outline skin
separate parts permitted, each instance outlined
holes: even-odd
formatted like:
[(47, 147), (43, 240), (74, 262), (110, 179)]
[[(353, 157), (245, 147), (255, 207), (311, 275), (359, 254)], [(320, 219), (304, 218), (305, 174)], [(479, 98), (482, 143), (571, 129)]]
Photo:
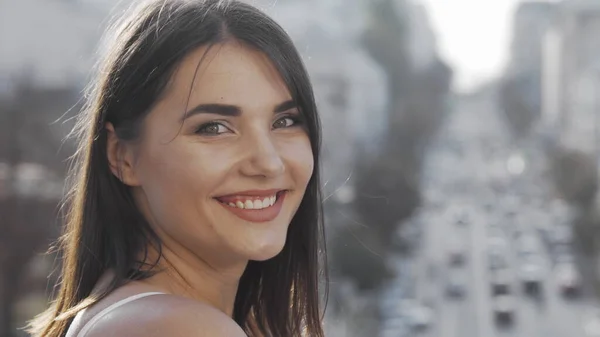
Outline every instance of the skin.
[[(162, 291), (182, 298), (165, 300), (166, 296), (153, 296), (138, 301), (164, 306), (167, 301), (190, 301), (191, 311), (184, 305), (172, 305), (169, 312), (186, 311), (172, 317), (159, 314), (152, 322), (180, 329), (196, 328), (233, 323), (231, 316), (239, 280), (249, 260), (265, 260), (276, 256), (284, 246), (288, 227), (302, 199), (313, 170), (313, 156), (308, 135), (302, 124), (300, 111), (287, 103), (285, 111), (273, 112), (291, 99), (290, 93), (265, 55), (234, 42), (208, 48), (202, 47), (188, 55), (179, 66), (165, 94), (144, 121), (141, 139), (133, 143), (122, 142), (115, 136), (113, 125), (107, 124), (109, 160), (113, 173), (132, 188), (136, 204), (164, 243), (161, 264), (166, 270), (146, 280), (127, 285), (122, 295), (144, 291)], [(214, 198), (250, 190), (265, 190), (269, 189), (287, 190), (280, 213), (273, 221), (259, 223), (243, 220), (232, 213)], [(223, 104), (237, 107), (240, 115), (228, 116), (204, 112), (185, 116), (186, 112), (201, 104)], [(100, 331), (125, 331), (136, 319), (110, 323), (110, 317), (97, 324)], [(126, 304), (122, 309), (126, 317), (141, 315)], [(200, 320), (195, 316), (198, 312), (208, 315), (211, 319)], [(134, 337), (136, 328), (126, 334)]]

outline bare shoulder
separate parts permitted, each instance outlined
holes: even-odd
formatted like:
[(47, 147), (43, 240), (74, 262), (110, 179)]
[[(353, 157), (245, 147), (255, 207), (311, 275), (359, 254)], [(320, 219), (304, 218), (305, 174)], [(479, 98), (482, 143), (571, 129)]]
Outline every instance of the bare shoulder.
[(133, 301), (115, 309), (99, 319), (85, 337), (123, 336), (138, 337), (172, 337), (248, 337), (241, 328), (227, 315), (205, 304), (181, 297), (168, 295), (157, 295)]

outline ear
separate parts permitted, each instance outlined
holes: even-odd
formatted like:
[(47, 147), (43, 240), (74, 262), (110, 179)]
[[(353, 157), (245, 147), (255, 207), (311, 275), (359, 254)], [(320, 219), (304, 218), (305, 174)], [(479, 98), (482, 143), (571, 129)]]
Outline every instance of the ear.
[(120, 140), (116, 135), (114, 127), (111, 123), (106, 123), (105, 128), (107, 132), (107, 157), (110, 169), (113, 174), (126, 185), (133, 186), (139, 186), (140, 183), (135, 173), (135, 157), (133, 151), (132, 146)]

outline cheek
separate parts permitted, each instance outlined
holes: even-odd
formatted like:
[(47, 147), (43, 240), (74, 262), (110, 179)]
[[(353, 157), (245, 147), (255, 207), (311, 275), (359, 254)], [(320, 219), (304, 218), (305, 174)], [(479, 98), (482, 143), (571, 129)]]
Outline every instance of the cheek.
[(194, 193), (198, 196), (209, 190), (218, 182), (222, 180), (223, 176), (231, 165), (231, 156), (227, 156), (222, 152), (208, 151), (210, 150), (203, 147), (192, 144), (174, 144), (171, 146), (162, 146), (149, 152), (144, 163), (144, 179), (146, 185), (153, 184), (160, 185), (165, 192), (175, 189), (184, 194)]
[(189, 187), (181, 183), (188, 178), (184, 178), (188, 173), (187, 165), (179, 159), (173, 151), (156, 151), (159, 149), (152, 149), (142, 156), (138, 166), (140, 177), (141, 186), (148, 201), (150, 210), (160, 223), (170, 218), (169, 211), (172, 207), (186, 202), (190, 195)]
[(153, 213), (164, 221), (169, 219), (178, 214), (184, 217), (190, 216), (185, 214), (196, 209), (194, 205), (198, 202), (211, 177), (204, 172), (202, 166), (205, 162), (196, 157), (190, 155), (189, 151), (181, 147), (161, 144), (149, 149), (144, 155), (139, 163), (140, 181), (149, 203), (150, 208)]
[[(144, 207), (154, 225), (159, 226), (175, 235), (187, 235), (192, 228), (196, 231), (210, 230), (211, 221), (197, 221), (202, 213), (206, 218), (211, 218), (210, 209), (205, 209), (206, 201), (223, 180), (227, 170), (223, 154), (209, 153), (196, 144), (174, 144), (168, 145), (158, 145), (146, 152), (144, 157), (140, 164), (141, 182), (143, 191), (145, 195)], [(198, 223), (207, 225), (198, 227)], [(173, 226), (168, 224), (178, 224)]]
[(297, 183), (301, 183), (306, 185), (312, 176), (314, 168), (314, 160), (311, 145), (307, 136), (306, 139), (290, 144), (284, 150), (285, 157), (291, 172), (292, 172)]

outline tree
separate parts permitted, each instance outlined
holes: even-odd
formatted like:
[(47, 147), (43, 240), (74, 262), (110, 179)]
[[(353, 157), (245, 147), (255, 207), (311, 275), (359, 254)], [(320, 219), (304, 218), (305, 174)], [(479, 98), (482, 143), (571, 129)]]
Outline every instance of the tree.
[(591, 205), (595, 198), (598, 187), (597, 174), (597, 170), (594, 158), (590, 155), (578, 150), (564, 149), (558, 148), (551, 156), (551, 171), (553, 180), (559, 194), (568, 202), (581, 208), (587, 208)]
[(373, 225), (385, 242), (390, 241), (390, 235), (396, 228), (397, 224), (410, 215), (420, 202), (420, 173), (424, 154), (429, 141), (439, 128), (443, 120), (443, 114), (446, 110), (446, 96), (450, 87), (451, 69), (438, 59), (427, 70), (420, 72), (413, 71), (408, 50), (408, 37), (411, 32), (406, 24), (409, 20), (406, 8), (407, 3), (390, 0), (377, 0), (371, 2), (369, 24), (363, 35), (363, 44), (371, 55), (381, 66), (388, 75), (390, 97), (388, 128), (381, 151), (374, 160), (364, 161), (360, 155), (356, 165), (356, 180), (358, 195), (356, 202), (356, 207), (362, 220)]
[(380, 244), (384, 247), (389, 247), (399, 222), (410, 216), (420, 203), (419, 185), (417, 168), (414, 164), (416, 160), (408, 159), (410, 152), (404, 152), (403, 157), (395, 156), (381, 156), (373, 161), (357, 164), (356, 181), (357, 196), (355, 202), (355, 206), (361, 221), (371, 225), (378, 236)]
[(392, 238), (402, 220), (410, 216), (420, 203), (420, 174), (426, 146), (441, 124), (446, 107), (446, 97), (450, 87), (451, 70), (439, 60), (423, 72), (416, 73), (412, 68), (407, 37), (410, 33), (405, 3), (397, 0), (369, 0), (369, 20), (361, 41), (367, 51), (388, 76), (389, 103), (388, 126), (380, 152), (375, 154), (360, 151), (355, 162), (353, 179), (356, 195), (350, 207), (355, 221), (349, 221), (337, 236), (331, 239), (331, 259), (337, 273), (352, 279), (361, 290), (375, 289), (390, 274), (384, 262), (391, 250)]
[(579, 209), (578, 215), (573, 224), (574, 234), (579, 246), (585, 254), (591, 256), (596, 255), (600, 248), (598, 239), (600, 232), (600, 215), (595, 202), (598, 188), (597, 171), (594, 158), (590, 155), (578, 150), (557, 148), (550, 154), (551, 176), (558, 193), (562, 198)]
[(398, 94), (405, 93), (410, 82), (411, 68), (409, 54), (407, 47), (408, 29), (405, 23), (407, 21), (404, 12), (399, 11), (404, 5), (403, 3), (390, 0), (375, 0), (370, 3), (370, 8), (368, 25), (362, 36), (362, 44), (371, 56), (385, 71), (388, 76), (390, 98), (397, 97)]
[(386, 265), (384, 252), (375, 231), (368, 227), (354, 224), (350, 224), (336, 233), (335, 237), (331, 238), (331, 270), (332, 274), (346, 277), (351, 280), (356, 284), (358, 290), (363, 291), (377, 289), (383, 280), (392, 275)]
[(507, 78), (501, 83), (499, 99), (506, 120), (513, 134), (517, 137), (524, 137), (529, 133), (534, 123), (540, 115), (541, 111), (541, 106), (540, 75), (538, 71), (533, 72)]

